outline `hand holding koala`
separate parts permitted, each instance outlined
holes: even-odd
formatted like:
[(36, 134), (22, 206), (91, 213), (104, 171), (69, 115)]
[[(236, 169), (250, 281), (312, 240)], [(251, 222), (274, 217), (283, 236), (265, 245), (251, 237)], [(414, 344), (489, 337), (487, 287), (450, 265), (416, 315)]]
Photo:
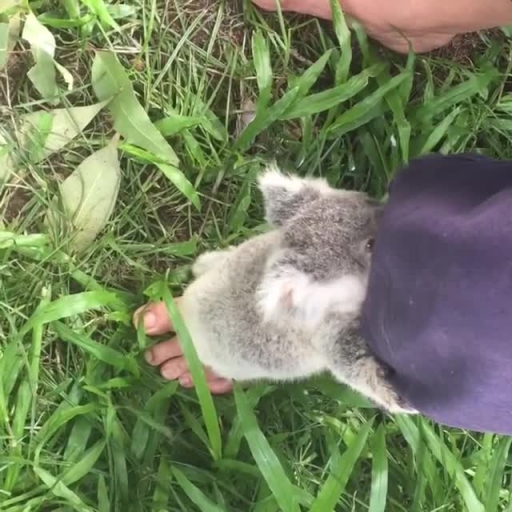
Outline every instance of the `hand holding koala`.
[(206, 253), (199, 257), (193, 267), (194, 279), (180, 301), (180, 310), (192, 337), (199, 359), (219, 376), (240, 381), (267, 379), (278, 381), (301, 379), (328, 370), (338, 380), (350, 386), (389, 412), (414, 412), (399, 397), (387, 379), (387, 369), (371, 353), (366, 343), (359, 334), (359, 312), (365, 296), (379, 205), (363, 193), (332, 189), (324, 180), (288, 177), (271, 167), (258, 179), (265, 201), (267, 219), (275, 228), (269, 232), (251, 239), (236, 247)]

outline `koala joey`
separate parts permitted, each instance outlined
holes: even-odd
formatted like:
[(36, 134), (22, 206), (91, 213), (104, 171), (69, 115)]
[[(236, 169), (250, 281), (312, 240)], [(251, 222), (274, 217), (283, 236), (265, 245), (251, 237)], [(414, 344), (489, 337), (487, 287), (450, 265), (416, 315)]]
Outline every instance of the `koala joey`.
[(259, 178), (259, 187), (264, 197), (267, 221), (275, 228), (234, 247), (205, 253), (197, 259), (192, 269), (195, 279), (186, 290), (180, 302), (180, 309), (201, 362), (211, 368), (221, 377), (242, 381), (265, 379), (276, 381), (295, 380), (328, 371), (338, 380), (348, 385), (388, 412), (414, 413), (398, 395), (387, 379), (388, 370), (373, 355), (359, 333), (358, 319), (368, 280), (373, 239), (376, 229), (376, 215), (379, 205), (363, 193), (333, 189), (322, 179), (303, 179), (283, 174), (274, 166), (269, 166)]

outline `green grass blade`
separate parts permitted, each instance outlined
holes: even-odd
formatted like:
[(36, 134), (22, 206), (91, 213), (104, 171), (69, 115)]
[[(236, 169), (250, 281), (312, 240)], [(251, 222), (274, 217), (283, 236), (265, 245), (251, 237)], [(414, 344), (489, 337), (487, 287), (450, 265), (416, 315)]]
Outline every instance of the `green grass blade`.
[(298, 95), (297, 100), (305, 96), (316, 82), (323, 71), (333, 51), (330, 50), (325, 53), (299, 76), (292, 81), (291, 85), (291, 89), (298, 88)]
[(426, 140), (421, 147), (414, 156), (419, 156), (427, 154), (434, 150), (437, 146), (447, 134), (448, 130), (457, 119), (461, 112), (461, 107), (457, 107), (444, 118), (441, 122), (437, 123), (435, 128), (429, 134)]
[(185, 176), (182, 171), (173, 165), (167, 164), (157, 163), (158, 167), (170, 182), (174, 184), (179, 191), (191, 202), (198, 211), (201, 211), (201, 205), (199, 197), (196, 190), (190, 182)]
[(499, 440), (494, 450), (493, 456), (490, 462), (486, 485), (486, 491), (484, 501), (485, 512), (493, 512), (501, 510), (499, 505), (500, 501), (500, 493), (507, 477), (505, 471), (512, 441), (512, 438), (508, 437), (504, 437)]
[(203, 512), (226, 512), (226, 509), (220, 507), (214, 503), (176, 467), (172, 467), (171, 471), (182, 489), (192, 502)]
[(203, 123), (203, 118), (196, 116), (184, 116), (177, 114), (163, 118), (158, 121), (154, 122), (154, 126), (158, 129), (161, 134), (166, 137), (172, 136), (200, 125)]
[(337, 0), (330, 0), (333, 24), (334, 29), (340, 48), (341, 55), (336, 67), (335, 80), (336, 84), (346, 83), (350, 71), (350, 67), (352, 60), (352, 54), (351, 33), (341, 8), (340, 2)]
[(79, 460), (72, 465), (74, 466), (63, 472), (61, 479), (62, 483), (68, 486), (79, 481), (89, 473), (95, 465), (105, 449), (106, 444), (105, 440), (100, 440), (87, 450)]
[(159, 286), (160, 291), (160, 295), (166, 306), (171, 320), (177, 335), (180, 340), (180, 344), (187, 361), (201, 407), (203, 416), (210, 441), (210, 450), (215, 460), (220, 460), (222, 451), (222, 444), (218, 419), (216, 409), (212, 397), (205, 380), (204, 372), (194, 347), (192, 339), (175, 303), (167, 284), (162, 281)]
[(99, 475), (98, 480), (97, 496), (98, 508), (98, 512), (110, 512), (111, 508), (110, 507), (110, 501), (108, 488), (106, 484), (105, 479), (103, 475)]
[(235, 145), (237, 149), (241, 150), (245, 149), (253, 142), (254, 138), (266, 129), (277, 120), (281, 118), (289, 108), (295, 104), (300, 92), (298, 88), (293, 88), (284, 94), (284, 95), (265, 111), (257, 113), (255, 118), (243, 131), (240, 135)]
[(126, 356), (112, 348), (97, 342), (71, 329), (61, 322), (56, 322), (52, 325), (62, 340), (73, 344), (79, 347), (97, 360), (122, 370), (128, 368), (132, 370), (132, 373), (138, 373), (136, 365)]
[(373, 424), (373, 420), (364, 424), (351, 444), (341, 457), (335, 455), (331, 459), (331, 473), (325, 482), (310, 508), (310, 512), (323, 512), (329, 510), (334, 510), (339, 500), (345, 489), (354, 468), (365, 446)]
[(329, 137), (339, 137), (364, 125), (382, 114), (382, 103), (387, 93), (393, 90), (400, 85), (403, 81), (407, 79), (407, 73), (403, 72), (399, 75), (394, 77), (387, 83), (346, 111), (338, 117), (330, 127), (329, 132)]
[(36, 466), (33, 471), (48, 488), (52, 494), (59, 498), (66, 500), (68, 504), (72, 505), (74, 509), (80, 512), (93, 512), (93, 509), (87, 506), (79, 496), (71, 490), (61, 481), (56, 478), (49, 472)]
[(267, 42), (259, 30), (256, 30), (253, 35), (252, 40), (252, 51), (253, 63), (255, 68), (257, 84), (258, 84), (259, 94), (258, 100), (256, 106), (257, 110), (265, 109), (271, 100), (273, 76), (269, 50)]
[(474, 490), (466, 476), (464, 469), (459, 460), (453, 454), (446, 445), (442, 443), (438, 436), (434, 432), (428, 424), (426, 420), (422, 420), (421, 425), (421, 429), (430, 450), (434, 456), (446, 469), (454, 479), (454, 482), (462, 497), (468, 509), (473, 512), (485, 512), (484, 506), (478, 499)]
[(28, 332), (35, 326), (52, 322), (87, 312), (91, 310), (99, 309), (118, 302), (117, 296), (113, 293), (105, 291), (91, 291), (74, 294), (62, 297), (46, 304), (42, 307), (38, 308), (34, 314), (25, 325), (21, 333), (21, 336)]
[(384, 424), (381, 424), (377, 430), (373, 438), (372, 454), (373, 456), (371, 493), (370, 498), (369, 512), (386, 512), (388, 485), (388, 479), (389, 475), (388, 464), (386, 449), (386, 433)]
[(318, 93), (312, 94), (296, 101), (284, 114), (280, 116), (279, 120), (287, 120), (316, 114), (333, 108), (352, 98), (362, 91), (368, 84), (370, 77), (375, 76), (381, 72), (386, 66), (382, 64), (378, 64), (352, 77), (346, 82), (331, 89), (327, 89)]
[(271, 490), (280, 508), (284, 512), (298, 512), (299, 508), (293, 488), (292, 484), (288, 478), (279, 460), (265, 437), (259, 428), (256, 417), (244, 393), (239, 385), (235, 384), (234, 392), (238, 413), (243, 431), (251, 452), (260, 471), (267, 484)]
[(476, 95), (486, 92), (491, 81), (495, 79), (496, 75), (494, 71), (475, 75), (464, 82), (457, 85), (449, 89), (444, 93), (426, 102), (415, 111), (412, 115), (415, 122), (419, 123), (423, 123), (451, 108), (470, 99)]

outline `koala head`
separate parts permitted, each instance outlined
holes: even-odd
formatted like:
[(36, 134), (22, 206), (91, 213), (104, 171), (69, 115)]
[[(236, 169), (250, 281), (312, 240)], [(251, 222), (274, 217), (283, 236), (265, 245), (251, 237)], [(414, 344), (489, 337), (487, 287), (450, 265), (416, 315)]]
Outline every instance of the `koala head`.
[(283, 174), (275, 166), (271, 166), (260, 176), (259, 185), (264, 197), (267, 220), (281, 231), (280, 247), (270, 259), (258, 295), (258, 302), (266, 320), (291, 319), (298, 321), (306, 327), (314, 328), (330, 314), (335, 313), (350, 315), (358, 313), (364, 299), (370, 267), (372, 247), (377, 225), (377, 216), (381, 205), (363, 193), (331, 188), (323, 179), (303, 179)]

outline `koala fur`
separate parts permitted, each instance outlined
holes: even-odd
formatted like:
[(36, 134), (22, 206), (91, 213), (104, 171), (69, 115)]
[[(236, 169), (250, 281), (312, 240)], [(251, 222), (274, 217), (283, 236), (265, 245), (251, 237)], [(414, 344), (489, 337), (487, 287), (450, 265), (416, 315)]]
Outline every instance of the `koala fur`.
[(389, 412), (414, 412), (399, 397), (387, 379), (387, 370), (371, 353), (366, 343), (359, 334), (358, 316), (366, 291), (378, 204), (362, 193), (333, 189), (322, 179), (303, 179), (282, 174), (275, 166), (270, 166), (259, 179), (259, 186), (264, 196), (267, 220), (275, 229), (228, 249), (205, 253), (197, 259), (192, 269), (195, 279), (186, 290), (180, 302), (180, 308), (201, 362), (222, 377), (242, 381), (261, 379), (280, 381), (300, 379), (327, 371)]

